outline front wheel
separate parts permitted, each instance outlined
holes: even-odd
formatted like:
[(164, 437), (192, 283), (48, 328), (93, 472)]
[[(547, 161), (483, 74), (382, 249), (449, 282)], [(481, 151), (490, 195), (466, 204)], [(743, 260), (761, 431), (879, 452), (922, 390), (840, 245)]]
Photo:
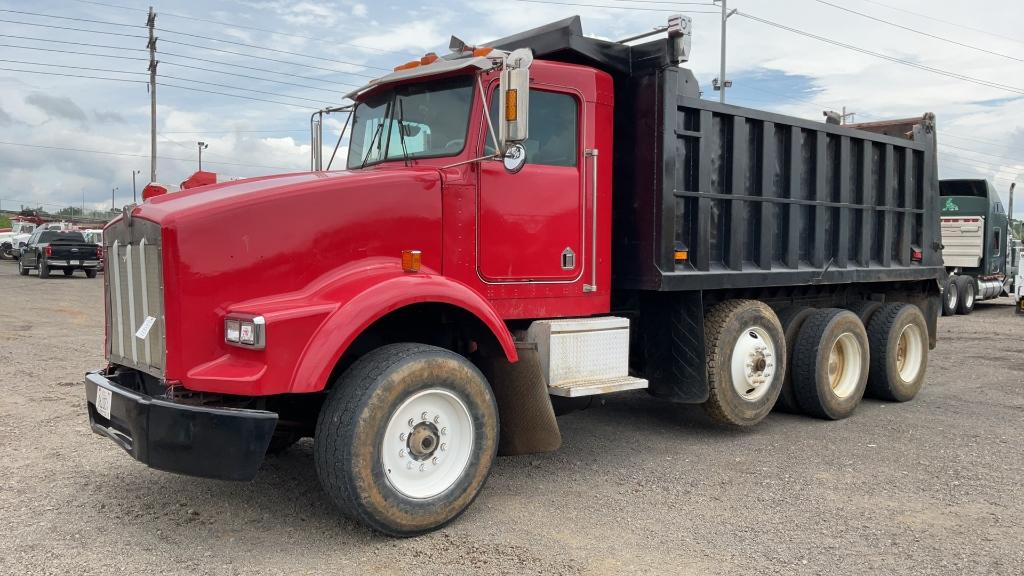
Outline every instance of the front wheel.
[(485, 483), (496, 454), (498, 435), (498, 413), (493, 393), (480, 371), (464, 357), (439, 347), (407, 343), (388, 345), (368, 353), (353, 364), (334, 385), (318, 417), (314, 447), (316, 470), (323, 488), (344, 514), (384, 533), (395, 536), (411, 536), (439, 528), (459, 516), (472, 503)]

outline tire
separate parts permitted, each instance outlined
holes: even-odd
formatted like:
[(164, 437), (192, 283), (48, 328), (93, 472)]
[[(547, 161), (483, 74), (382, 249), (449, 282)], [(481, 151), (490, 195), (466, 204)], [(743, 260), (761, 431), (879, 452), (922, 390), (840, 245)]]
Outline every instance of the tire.
[[(786, 344), (787, 358), (790, 366), (794, 357), (794, 346), (800, 329), (806, 319), (815, 312), (814, 308), (799, 306), (788, 306), (778, 311), (778, 317), (782, 327)], [(788, 365), (782, 384), (779, 396), (774, 407), (781, 411), (791, 413), (799, 413), (800, 409), (795, 397), (792, 384), (792, 370)]]
[(282, 453), (299, 441), (302, 437), (301, 435), (293, 433), (283, 433), (279, 434), (275, 433), (270, 440), (266, 454), (269, 455), (276, 455)]
[(876, 312), (882, 308), (883, 304), (880, 302), (868, 300), (861, 300), (852, 302), (843, 307), (857, 315), (863, 325), (866, 327)]
[(976, 302), (976, 284), (972, 276), (957, 276), (956, 281), (960, 296), (958, 301), (956, 310), (957, 314), (968, 315), (972, 313)]
[(852, 311), (837, 309), (821, 309), (807, 319), (800, 331), (794, 350), (793, 373), (793, 385), (798, 404), (804, 413), (821, 418), (836, 420), (845, 418), (852, 414), (863, 397), (868, 376), (870, 348), (864, 326)]
[(951, 316), (956, 314), (957, 306), (959, 302), (959, 287), (956, 281), (958, 277), (954, 276), (949, 278), (942, 296), (942, 316)]
[(893, 303), (887, 305), (873, 317), (867, 328), (868, 338), (870, 345), (870, 368), (866, 392), (873, 397), (890, 401), (905, 402), (914, 398), (923, 385), (927, 367), (928, 347), (928, 329), (922, 311), (913, 304)]
[(28, 276), (29, 272), (29, 269), (24, 266), (23, 261), (19, 258), (18, 265), (18, 270), (20, 275), (24, 276)]
[(74, 272), (74, 268), (64, 268), (62, 271), (64, 275), (64, 276), (68, 277), (72, 276)]
[(498, 447), (499, 427), (497, 407), (491, 388), (479, 370), (463, 357), (439, 347), (406, 343), (383, 346), (358, 359), (336, 382), (318, 416), (314, 446), (314, 462), (323, 489), (344, 514), (383, 533), (404, 538), (442, 527), (464, 512), (480, 492), (490, 472)]
[(37, 267), (39, 278), (43, 279), (48, 278), (50, 274), (50, 270), (45, 260), (39, 258)]
[(97, 270), (91, 269), (86, 269), (85, 272), (86, 277), (92, 279), (92, 278), (96, 278), (97, 274)]
[(780, 393), (786, 370), (786, 344), (782, 327), (774, 311), (762, 302), (754, 300), (729, 300), (713, 307), (704, 317), (709, 396), (703, 406), (707, 414), (717, 422), (734, 426), (750, 426), (758, 423), (771, 411)]

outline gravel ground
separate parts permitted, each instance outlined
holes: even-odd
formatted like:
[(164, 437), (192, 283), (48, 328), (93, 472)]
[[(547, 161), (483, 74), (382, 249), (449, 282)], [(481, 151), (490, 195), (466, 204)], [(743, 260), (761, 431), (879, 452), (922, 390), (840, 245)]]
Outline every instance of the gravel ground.
[(561, 418), (564, 448), (552, 454), (499, 459), (482, 495), (463, 517), (441, 531), (411, 540), (386, 539), (338, 517), (316, 482), (309, 439), (266, 463), (253, 483), (234, 483), (190, 478), (148, 470), (87, 428), (81, 379), (87, 370), (101, 366), (103, 329), (100, 279), (19, 277), (11, 262), (0, 262), (0, 569), (3, 574), (421, 574), (503, 573), (508, 574), (1024, 574), (1024, 507), (1019, 476), (1024, 468), (1021, 441), (1024, 388), (1024, 318), (1014, 317), (1008, 298), (979, 306), (972, 316), (940, 319), (940, 345), (931, 353), (928, 384), (916, 400), (902, 406), (867, 400), (851, 419), (834, 423), (775, 413), (752, 431), (730, 431), (713, 426), (696, 407), (667, 405), (640, 393), (609, 397), (602, 405)]

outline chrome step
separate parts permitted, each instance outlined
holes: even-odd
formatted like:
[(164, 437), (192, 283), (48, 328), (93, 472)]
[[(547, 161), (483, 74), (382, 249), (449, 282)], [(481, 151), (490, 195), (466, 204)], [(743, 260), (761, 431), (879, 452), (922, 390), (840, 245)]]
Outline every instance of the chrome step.
[(646, 389), (648, 385), (648, 380), (629, 376), (620, 376), (608, 378), (570, 381), (563, 381), (554, 386), (549, 386), (548, 390), (550, 395), (566, 397), (576, 397), (610, 393), (615, 392), (638, 389)]

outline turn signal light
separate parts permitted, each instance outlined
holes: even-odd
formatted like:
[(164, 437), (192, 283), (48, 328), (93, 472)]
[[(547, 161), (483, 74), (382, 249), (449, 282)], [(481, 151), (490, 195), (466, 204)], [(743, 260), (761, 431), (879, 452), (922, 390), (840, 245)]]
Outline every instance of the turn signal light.
[(517, 121), (517, 89), (510, 89), (506, 91), (505, 108), (505, 120), (509, 122)]
[(676, 262), (687, 261), (688, 259), (688, 250), (674, 250), (674, 259)]
[(417, 250), (403, 250), (401, 256), (402, 268), (404, 272), (419, 272), (421, 265), (421, 251)]

